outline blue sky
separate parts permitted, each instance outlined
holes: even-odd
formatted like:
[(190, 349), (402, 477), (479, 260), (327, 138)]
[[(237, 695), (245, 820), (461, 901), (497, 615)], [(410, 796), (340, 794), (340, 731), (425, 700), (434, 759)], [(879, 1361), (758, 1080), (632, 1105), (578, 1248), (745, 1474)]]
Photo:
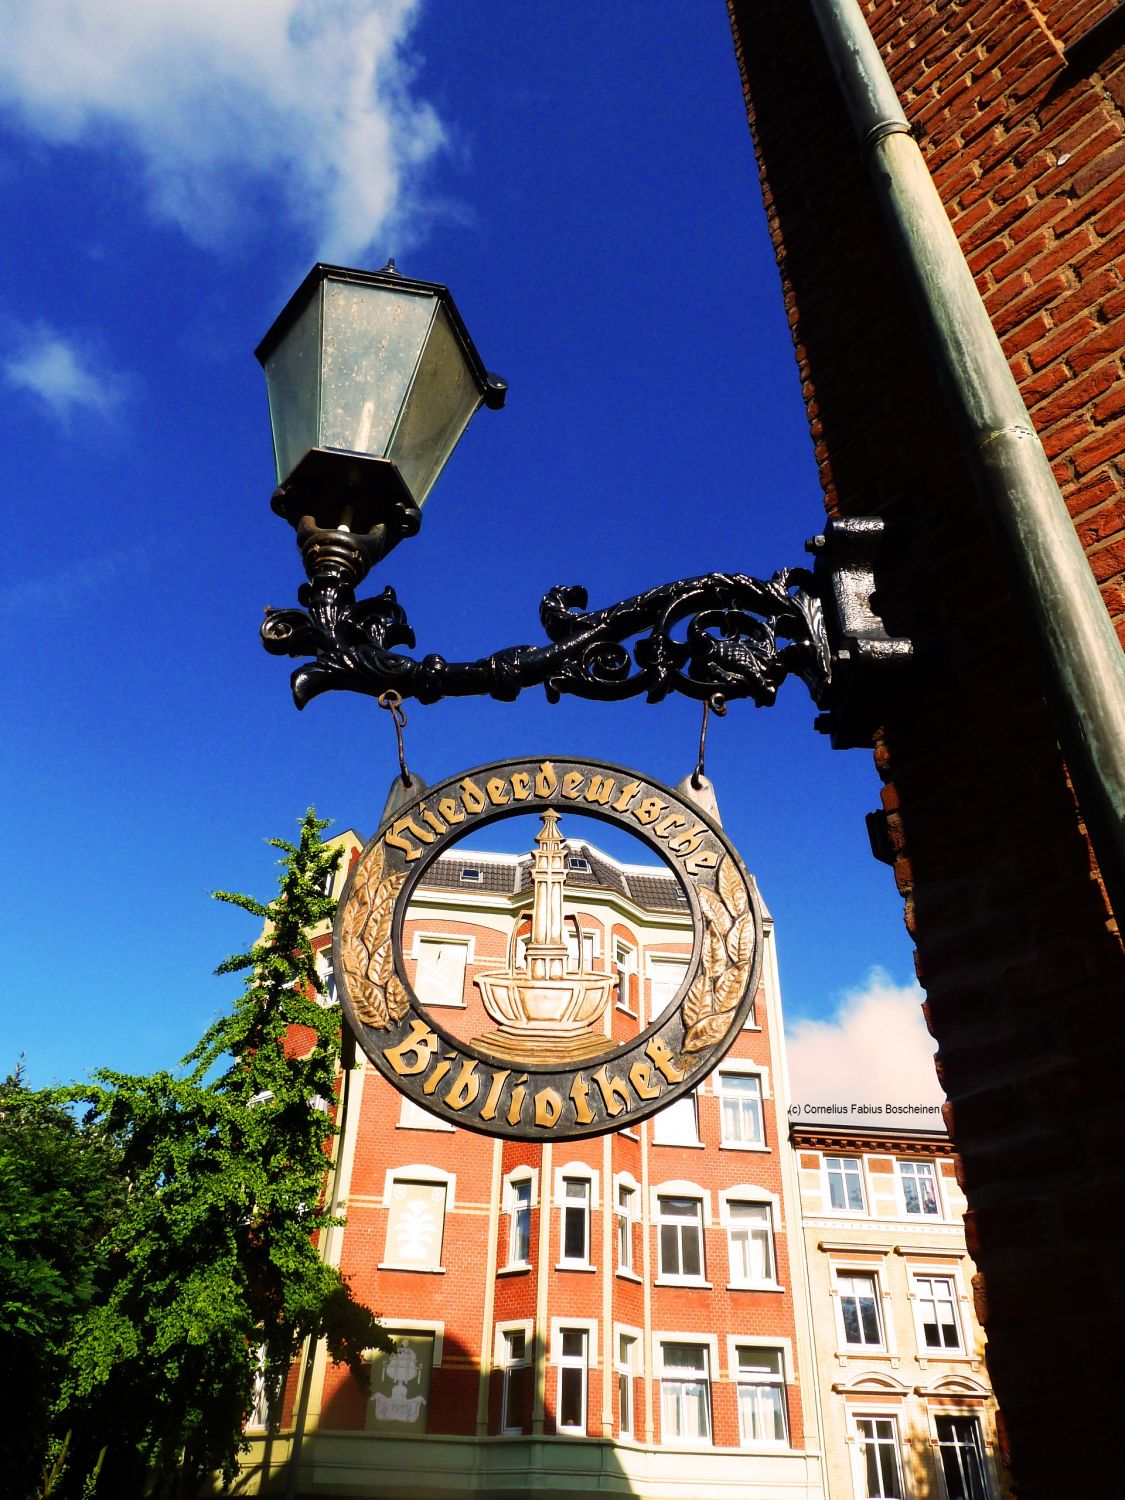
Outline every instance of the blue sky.
[[(315, 258), (378, 267), (392, 254), (406, 274), (447, 282), (486, 362), (511, 384), (506, 411), (479, 414), (428, 501), (421, 535), (392, 554), (373, 582), (395, 584), (425, 651), (465, 658), (540, 636), (536, 604), (551, 584), (583, 582), (594, 608), (673, 577), (719, 569), (762, 574), (799, 562), (823, 515), (724, 7), (719, 1), (415, 4), (407, 0), (150, 3), (0, 0), (6, 48), (0, 59), (0, 376), (8, 567), (0, 610), (5, 629), (7, 849), (0, 880), (14, 951), (5, 994), (5, 1066), (25, 1051), (32, 1081), (67, 1080), (102, 1065), (142, 1070), (174, 1063), (231, 993), (212, 968), (253, 936), (243, 915), (208, 900), (215, 887), (269, 894), (274, 876), (266, 836), (289, 833), (310, 802), (340, 826), (372, 833), (394, 765), (391, 728), (371, 700), (336, 693), (295, 711), (285, 663), (257, 643), (262, 606), (293, 603), (300, 570), (291, 532), (269, 512), (272, 471), (263, 381), (251, 350)], [(832, 1025), (874, 985), (914, 1015), (911, 950), (890, 873), (869, 856), (862, 815), (878, 803), (878, 781), (867, 752), (835, 752), (811, 728), (814, 710), (801, 684), (789, 683), (772, 711), (737, 703), (711, 730), (708, 762), (726, 822), (776, 919), (788, 1017)], [(408, 708), (409, 761), (430, 780), (499, 756), (552, 751), (603, 757), (675, 782), (693, 765), (700, 710), (690, 703), (550, 706), (534, 692), (513, 705), (466, 701)]]

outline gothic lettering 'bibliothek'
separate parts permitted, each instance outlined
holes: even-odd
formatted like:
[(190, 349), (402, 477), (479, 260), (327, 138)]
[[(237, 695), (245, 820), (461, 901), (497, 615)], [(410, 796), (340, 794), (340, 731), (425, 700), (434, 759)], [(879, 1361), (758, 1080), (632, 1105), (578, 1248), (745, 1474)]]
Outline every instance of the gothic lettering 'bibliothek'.
[[(762, 961), (762, 913), (753, 882), (718, 825), (673, 790), (622, 767), (556, 757), (505, 761), (450, 778), (395, 812), (364, 849), (349, 875), (335, 923), (334, 962), (344, 1006), (366, 1056), (397, 1089), (435, 1116), (466, 1128), (512, 1139), (545, 1140), (597, 1135), (629, 1127), (693, 1088), (720, 1060), (751, 1013)], [(454, 1036), (416, 994), (404, 955), (404, 925), (410, 904), (436, 860), (466, 834), (508, 817), (536, 814), (535, 848), (523, 860), (523, 885), (514, 909), (507, 967), (476, 973), (471, 981), (493, 1029), (467, 1040)], [(573, 896), (564, 820), (569, 812), (594, 817), (636, 835), (663, 863), (658, 878), (674, 877), (684, 941), (676, 973), (682, 980), (669, 999), (629, 1010), (622, 973), (604, 949), (599, 964), (576, 943), (577, 919), (565, 913)], [(618, 1011), (636, 1017), (625, 1034)]]

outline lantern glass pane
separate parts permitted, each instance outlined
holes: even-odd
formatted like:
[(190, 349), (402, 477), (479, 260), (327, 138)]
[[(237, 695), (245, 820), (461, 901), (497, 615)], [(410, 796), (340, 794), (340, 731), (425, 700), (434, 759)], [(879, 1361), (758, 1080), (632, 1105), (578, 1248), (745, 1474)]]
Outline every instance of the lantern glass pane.
[(434, 315), (435, 296), (326, 280), (324, 288), (324, 322), (320, 408), (319, 446), (384, 457)]
[(316, 423), (320, 370), (320, 329), (321, 297), (318, 287), (310, 300), (265, 362), (265, 368), (278, 483), (286, 479), (308, 450), (318, 444)]
[(387, 454), (397, 465), (417, 504), (421, 505), (483, 398), (479, 384), (443, 307), (439, 306), (410, 396)]

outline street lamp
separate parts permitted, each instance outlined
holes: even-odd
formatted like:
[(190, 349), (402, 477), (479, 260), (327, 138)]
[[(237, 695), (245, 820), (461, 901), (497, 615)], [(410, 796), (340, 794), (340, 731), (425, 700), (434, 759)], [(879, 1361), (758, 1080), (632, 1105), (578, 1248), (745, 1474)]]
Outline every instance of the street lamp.
[(278, 485), (272, 508), (297, 529), (303, 552), (353, 554), (353, 568), (366, 564), (351, 585), (403, 538), (418, 532), (421, 508), (450, 453), (480, 406), (503, 406), (507, 384), (487, 372), (446, 287), (403, 277), (391, 262), (379, 272), (368, 272), (315, 264), (255, 351), (266, 377)]
[(871, 517), (832, 521), (805, 547), (816, 555), (815, 568), (781, 569), (768, 580), (724, 572), (675, 581), (591, 614), (581, 586), (556, 586), (541, 600), (539, 614), (549, 644), (506, 647), (474, 662), (452, 662), (433, 654), (418, 660), (392, 648), (416, 643), (393, 589), (357, 602), (354, 591), (372, 565), (421, 525), (420, 508), (476, 409), (502, 407), (507, 385), (487, 373), (446, 287), (401, 277), (392, 263), (377, 273), (316, 265), (255, 352), (266, 372), (278, 483), (271, 505), (295, 527), (308, 581), (297, 593), (302, 609), (266, 609), (262, 643), (273, 654), (312, 658), (291, 675), (298, 708), (326, 690), (346, 689), (376, 696), (390, 689), (428, 703), (447, 696), (489, 695), (505, 701), (538, 684), (553, 702), (564, 692), (609, 701), (644, 693), (654, 702), (675, 691), (705, 702), (744, 696), (768, 706), (787, 675), (800, 675), (823, 714), (817, 722), (838, 747), (870, 743), (870, 674), (908, 661), (912, 643), (889, 633), (872, 602), (884, 523)]

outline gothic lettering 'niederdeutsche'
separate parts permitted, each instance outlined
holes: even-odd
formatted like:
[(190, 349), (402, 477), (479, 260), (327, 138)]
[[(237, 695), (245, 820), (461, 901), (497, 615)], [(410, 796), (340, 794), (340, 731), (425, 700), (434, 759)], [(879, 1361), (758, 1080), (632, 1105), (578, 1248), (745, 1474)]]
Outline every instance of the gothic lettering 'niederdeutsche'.
[[(351, 870), (336, 919), (333, 956), (343, 1003), (367, 1058), (403, 1093), (440, 1118), (489, 1135), (536, 1140), (596, 1135), (631, 1126), (697, 1085), (724, 1055), (751, 1010), (761, 967), (761, 911), (754, 885), (718, 825), (671, 789), (620, 767), (563, 758), (499, 762), (449, 779), (402, 808), (379, 829)], [(523, 887), (512, 918), (507, 967), (474, 974), (477, 1007), (496, 1028), (469, 1039), (453, 1036), (415, 993), (402, 937), (408, 908), (432, 864), (470, 830), (528, 812), (538, 817), (534, 851), (524, 857)], [(659, 857), (664, 869), (651, 871), (671, 890), (670, 871), (682, 896), (676, 903), (682, 939), (674, 971), (681, 982), (656, 1015), (623, 1000), (625, 975), (607, 951), (597, 964), (580, 944), (577, 917), (563, 915), (576, 889), (568, 884), (567, 838), (559, 820), (579, 812), (631, 831)]]

